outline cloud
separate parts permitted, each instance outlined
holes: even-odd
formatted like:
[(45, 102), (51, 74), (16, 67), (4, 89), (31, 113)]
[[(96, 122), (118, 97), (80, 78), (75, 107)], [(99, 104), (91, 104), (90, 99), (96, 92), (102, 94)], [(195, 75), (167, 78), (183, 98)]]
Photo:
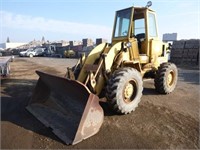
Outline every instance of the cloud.
[(191, 11), (189, 12), (177, 13), (173, 13), (169, 14), (171, 13), (161, 16), (164, 17), (180, 17), (191, 16), (198, 17), (196, 16), (200, 15), (200, 12), (195, 11)]
[(11, 12), (4, 11), (0, 11), (1, 25), (3, 27), (15, 29), (25, 29), (33, 31), (53, 32), (58, 33), (74, 34), (79, 35), (84, 35), (96, 37), (101, 37), (106, 38), (110, 37), (112, 30), (111, 28), (105, 26), (99, 25), (90, 24), (73, 22), (63, 21), (62, 20), (48, 19), (41, 17), (35, 17), (26, 15), (16, 14), (15, 14)]

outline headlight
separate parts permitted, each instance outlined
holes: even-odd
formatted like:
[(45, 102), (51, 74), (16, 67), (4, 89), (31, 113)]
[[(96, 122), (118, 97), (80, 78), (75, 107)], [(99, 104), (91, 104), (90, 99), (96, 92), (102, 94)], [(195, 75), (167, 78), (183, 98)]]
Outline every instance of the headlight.
[(127, 42), (126, 45), (129, 49), (132, 45), (131, 42)]

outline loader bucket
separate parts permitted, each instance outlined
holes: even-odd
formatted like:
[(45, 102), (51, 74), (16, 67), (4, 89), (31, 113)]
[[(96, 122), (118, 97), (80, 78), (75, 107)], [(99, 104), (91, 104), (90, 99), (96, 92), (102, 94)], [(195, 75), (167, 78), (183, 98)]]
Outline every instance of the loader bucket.
[(89, 90), (85, 85), (78, 81), (68, 79), (52, 75), (38, 71), (35, 72), (40, 76), (36, 86), (32, 97), (27, 107), (28, 111), (32, 113), (37, 119), (41, 121), (44, 125), (53, 129), (52, 131), (63, 141), (67, 144), (71, 144), (73, 145), (97, 133), (99, 130), (103, 122), (103, 116), (104, 118), (103, 110), (99, 104), (99, 99), (97, 95), (92, 94)]

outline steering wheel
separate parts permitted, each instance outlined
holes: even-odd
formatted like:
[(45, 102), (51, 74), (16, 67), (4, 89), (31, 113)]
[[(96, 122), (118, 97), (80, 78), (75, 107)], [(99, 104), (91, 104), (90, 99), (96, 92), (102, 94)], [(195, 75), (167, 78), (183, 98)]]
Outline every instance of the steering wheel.
[(122, 31), (122, 35), (126, 36), (128, 33), (126, 30), (123, 32)]

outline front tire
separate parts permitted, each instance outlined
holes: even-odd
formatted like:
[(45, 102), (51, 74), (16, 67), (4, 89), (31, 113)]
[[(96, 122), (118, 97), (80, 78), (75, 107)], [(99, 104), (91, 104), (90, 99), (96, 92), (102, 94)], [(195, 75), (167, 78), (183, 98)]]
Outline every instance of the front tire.
[(143, 89), (143, 85), (142, 78), (141, 74), (135, 69), (128, 67), (117, 70), (113, 74), (108, 81), (106, 89), (106, 96), (109, 104), (114, 111), (121, 114), (127, 114), (135, 110), (135, 109), (138, 105), (138, 104), (141, 100), (142, 93)]
[(168, 94), (174, 91), (175, 88), (177, 83), (178, 75), (178, 71), (176, 65), (172, 63), (165, 63), (161, 64), (156, 73), (156, 76), (154, 80), (156, 91), (157, 91), (162, 94)]

